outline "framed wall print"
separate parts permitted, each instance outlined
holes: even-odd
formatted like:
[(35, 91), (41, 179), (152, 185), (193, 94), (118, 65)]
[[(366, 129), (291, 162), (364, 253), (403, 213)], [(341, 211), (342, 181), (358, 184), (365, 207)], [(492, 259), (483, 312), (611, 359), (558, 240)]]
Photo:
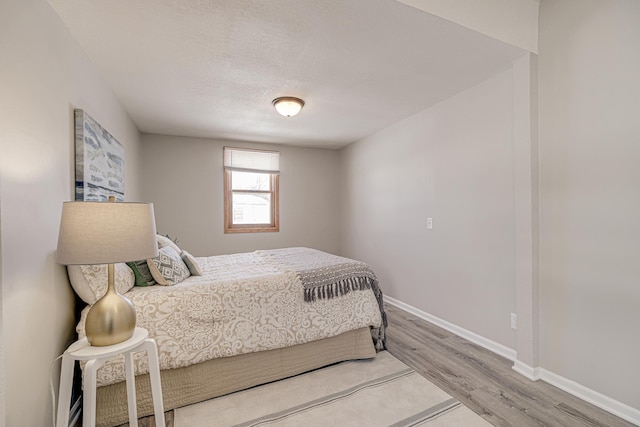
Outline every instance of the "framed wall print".
[(82, 109), (75, 109), (75, 201), (107, 201), (110, 196), (115, 196), (116, 201), (124, 201), (124, 148), (112, 135)]

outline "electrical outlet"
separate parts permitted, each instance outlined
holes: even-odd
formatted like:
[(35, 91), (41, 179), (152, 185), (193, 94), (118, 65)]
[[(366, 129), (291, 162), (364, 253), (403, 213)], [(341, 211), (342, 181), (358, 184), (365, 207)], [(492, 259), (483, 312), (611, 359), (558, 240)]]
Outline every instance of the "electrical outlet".
[(517, 314), (515, 313), (511, 313), (511, 318), (510, 324), (511, 322), (511, 328), (515, 330), (517, 330)]

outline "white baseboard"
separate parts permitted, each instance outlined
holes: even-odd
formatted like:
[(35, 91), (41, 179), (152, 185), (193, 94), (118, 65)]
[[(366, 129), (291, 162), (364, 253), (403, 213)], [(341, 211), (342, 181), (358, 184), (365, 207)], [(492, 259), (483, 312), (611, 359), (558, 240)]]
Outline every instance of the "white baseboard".
[(533, 381), (541, 380), (541, 368), (538, 367), (534, 368), (518, 360), (515, 360), (512, 369), (529, 379)]
[(420, 318), (438, 326), (461, 337), (466, 339), (512, 361), (516, 361), (516, 351), (508, 347), (491, 340), (451, 323), (413, 307), (400, 301), (385, 295), (384, 301), (400, 308)]
[(634, 408), (568, 379), (540, 367), (534, 368), (518, 360), (516, 351), (510, 348), (474, 333), (395, 299), (385, 295), (384, 300), (389, 303), (442, 328), (489, 350), (514, 362), (513, 369), (525, 377), (533, 381), (542, 380), (564, 391), (627, 421), (636, 425), (640, 426), (640, 410)]
[(540, 379), (562, 390), (598, 407), (635, 425), (640, 426), (640, 410), (632, 407), (566, 378), (542, 368), (540, 368)]

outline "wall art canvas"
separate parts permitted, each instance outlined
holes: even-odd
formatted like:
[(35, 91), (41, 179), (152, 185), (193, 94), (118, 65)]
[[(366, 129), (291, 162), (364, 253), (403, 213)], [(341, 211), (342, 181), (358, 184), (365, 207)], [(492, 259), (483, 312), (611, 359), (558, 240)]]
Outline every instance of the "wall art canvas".
[(75, 156), (76, 160), (75, 181), (75, 201), (107, 201), (109, 196), (113, 195), (117, 201), (124, 201), (124, 148), (114, 137), (84, 111), (80, 109), (75, 109)]

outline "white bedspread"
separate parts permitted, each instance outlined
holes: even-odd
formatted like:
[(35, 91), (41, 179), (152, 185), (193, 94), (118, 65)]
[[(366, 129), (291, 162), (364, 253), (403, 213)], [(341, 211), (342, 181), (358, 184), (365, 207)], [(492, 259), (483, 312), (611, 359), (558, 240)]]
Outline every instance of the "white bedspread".
[[(249, 253), (197, 258), (204, 276), (192, 276), (174, 286), (136, 287), (125, 294), (137, 309), (137, 326), (146, 328), (157, 343), (161, 369), (179, 368), (216, 358), (286, 347), (330, 337), (365, 326), (380, 327), (381, 315), (374, 293), (370, 290), (355, 291), (339, 298), (318, 300), (313, 302), (304, 302), (302, 285), (296, 274), (269, 256), (269, 250)], [(123, 357), (108, 362), (98, 370), (98, 385), (106, 385), (124, 380)], [(148, 373), (147, 359), (139, 354), (135, 358), (136, 374)], [(84, 337), (84, 324), (88, 308), (84, 308), (77, 330), (80, 337)], [(301, 247), (300, 251), (313, 251)]]

